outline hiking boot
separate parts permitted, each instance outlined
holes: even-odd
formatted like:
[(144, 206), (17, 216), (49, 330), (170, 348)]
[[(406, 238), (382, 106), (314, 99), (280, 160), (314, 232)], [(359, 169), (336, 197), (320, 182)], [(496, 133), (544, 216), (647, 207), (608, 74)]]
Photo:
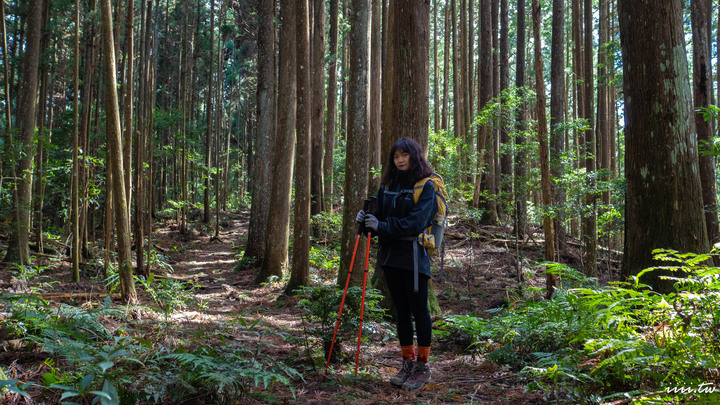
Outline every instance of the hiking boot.
[(402, 366), (398, 373), (393, 377), (390, 378), (389, 382), (393, 385), (401, 388), (410, 375), (413, 369), (415, 363), (414, 360), (408, 358), (403, 360)]
[(402, 386), (402, 389), (410, 391), (418, 390), (423, 387), (425, 383), (431, 381), (430, 371), (429, 366), (425, 363), (417, 362), (413, 368), (409, 376)]

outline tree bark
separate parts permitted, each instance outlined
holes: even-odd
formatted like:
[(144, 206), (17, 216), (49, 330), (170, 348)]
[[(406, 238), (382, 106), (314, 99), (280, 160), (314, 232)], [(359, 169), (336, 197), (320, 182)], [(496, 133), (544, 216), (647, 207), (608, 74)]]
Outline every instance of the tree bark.
[[(552, 198), (549, 155), (549, 148), (547, 140), (547, 126), (545, 84), (543, 74), (543, 66), (541, 40), (541, 9), (538, 0), (532, 0), (532, 9), (534, 44), (534, 56), (535, 86), (537, 97), (536, 113), (537, 117), (537, 137), (539, 145), (541, 173), (542, 203), (544, 210), (548, 210), (552, 204)], [(545, 259), (551, 261), (555, 259), (555, 237), (553, 219), (547, 211), (543, 216), (543, 226), (545, 237)], [(555, 276), (548, 273), (546, 280), (546, 299), (551, 297), (557, 284)]]
[(205, 160), (206, 172), (204, 178), (204, 217), (203, 221), (207, 224), (210, 220), (211, 213), (210, 208), (210, 190), (211, 168), (211, 149), (213, 129), (212, 122), (213, 114), (213, 96), (214, 58), (214, 16), (215, 0), (210, 0), (210, 9), (211, 13), (210, 22), (209, 59), (210, 67), (208, 75), (206, 114), (206, 126), (205, 147), (206, 151)]
[(337, 71), (338, 49), (339, 13), (339, 0), (330, 0), (330, 19), (329, 42), (328, 49), (329, 57), (327, 69), (328, 73), (327, 108), (324, 139), (325, 150), (323, 167), (324, 173), (324, 194), (326, 201), (325, 205), (328, 210), (332, 210), (334, 156), (337, 113)]
[(286, 267), (288, 258), (290, 201), (295, 144), (296, 112), (297, 83), (296, 78), (296, 59), (295, 0), (281, 0), (280, 64), (279, 83), (277, 99), (283, 101), (278, 103), (278, 131), (276, 135), (271, 194), (268, 222), (263, 262), (256, 280), (262, 282), (273, 276), (282, 277)]
[(33, 175), (32, 166), (35, 155), (34, 134), (36, 124), (38, 80), (38, 74), (40, 55), (40, 43), (42, 28), (42, 7), (28, 7), (27, 24), (27, 34), (25, 46), (25, 54), (23, 58), (23, 85), (17, 110), (20, 132), (20, 154), (17, 160), (17, 176), (16, 180), (17, 196), (13, 211), (13, 223), (7, 251), (4, 261), (17, 263), (19, 265), (29, 265), (31, 261), (29, 249), (29, 242)]
[(132, 277), (132, 264), (128, 215), (125, 193), (124, 176), (122, 175), (123, 165), (121, 142), (121, 134), (116, 79), (116, 69), (113, 36), (111, 4), (109, 0), (101, 0), (101, 7), (105, 92), (106, 125), (108, 148), (108, 154), (110, 166), (113, 176), (113, 199), (115, 215), (115, 221), (118, 249), (118, 266), (120, 278), (121, 298), (126, 304), (134, 304), (138, 301)]
[[(624, 256), (622, 268), (623, 277), (628, 278), (646, 268), (660, 264), (651, 257), (654, 248), (667, 248), (683, 252), (706, 253), (710, 250), (703, 212), (702, 191), (699, 175), (697, 144), (693, 135), (695, 129), (683, 30), (683, 10), (681, 1), (619, 0), (618, 5), (624, 81), (626, 138), (626, 178), (627, 182)], [(673, 281), (660, 279), (663, 272), (655, 271), (642, 277), (642, 282), (661, 292), (673, 291)]]
[[(368, 152), (369, 116), (368, 106), (369, 92), (368, 82), (369, 78), (370, 46), (369, 40), (370, 8), (369, 0), (353, 0), (350, 17), (351, 26), (349, 46), (351, 65), (348, 100), (348, 126), (347, 147), (345, 169), (345, 203), (343, 207), (343, 222), (342, 226), (340, 268), (338, 274), (338, 285), (342, 285), (346, 280), (351, 261), (357, 228), (355, 216), (358, 211), (363, 208), (363, 202), (368, 193), (369, 154)], [(363, 276), (362, 269), (364, 264), (364, 260), (355, 260), (355, 267), (352, 271), (351, 284), (356, 285), (361, 283)], [(357, 252), (365, 252), (365, 244), (361, 243)]]
[(266, 231), (270, 201), (270, 189), (267, 185), (272, 184), (272, 164), (274, 151), (271, 147), (275, 138), (275, 36), (274, 20), (275, 16), (275, 1), (258, 0), (258, 53), (257, 118), (255, 153), (255, 160), (253, 166), (252, 189), (252, 201), (247, 243), (245, 249), (244, 258), (256, 263), (261, 261), (265, 246)]
[(381, 121), (381, 111), (382, 89), (381, 83), (382, 69), (381, 19), (381, 0), (371, 0), (371, 30), (369, 88), (370, 92), (369, 129), (369, 165), (370, 169), (368, 187), (371, 190), (379, 188), (380, 184), (380, 177), (372, 174), (374, 172), (380, 172), (382, 167), (382, 159), (381, 154), (382, 144)]
[(285, 293), (292, 294), (295, 289), (309, 284), (310, 221), (311, 211), (311, 145), (312, 141), (311, 126), (311, 113), (314, 101), (310, 98), (312, 94), (310, 69), (311, 63), (310, 28), (308, 0), (296, 0), (296, 9), (297, 73), (297, 111), (295, 175), (295, 187), (292, 268), (289, 281)]
[(75, 5), (75, 27), (74, 50), (74, 66), (73, 119), (72, 158), (72, 164), (73, 166), (71, 184), (71, 245), (72, 267), (72, 279), (75, 283), (80, 281), (80, 271), (79, 267), (80, 259), (79, 228), (79, 181), (78, 177), (79, 167), (78, 151), (79, 143), (79, 101), (80, 95), (79, 91), (80, 47), (80, 0), (76, 0)]
[[(715, 168), (715, 158), (710, 149), (712, 140), (710, 121), (704, 120), (704, 111), (709, 107), (712, 90), (711, 63), (710, 45), (707, 39), (710, 28), (711, 13), (707, 3), (703, 1), (693, 1), (691, 5), (692, 35), (693, 43), (693, 73), (694, 119), (697, 132), (699, 153), (699, 170), (704, 208), (705, 221), (709, 240), (711, 246), (720, 241), (720, 229), (718, 225), (718, 213)], [(716, 265), (720, 263), (720, 258), (716, 258)]]
[(314, 6), (314, 11), (312, 37), (312, 67), (311, 71), (312, 79), (311, 145), (312, 149), (311, 156), (311, 215), (319, 214), (324, 210), (323, 165), (324, 161), (323, 146), (323, 122), (325, 106), (324, 90), (325, 84), (325, 0), (313, 0)]
[[(527, 229), (527, 196), (528, 196), (526, 183), (527, 169), (527, 165), (520, 163), (526, 161), (527, 154), (525, 149), (526, 139), (525, 135), (526, 123), (525, 125), (527, 107), (525, 103), (521, 103), (515, 113), (516, 145), (516, 149), (515, 161), (518, 163), (514, 167), (515, 209), (515, 233), (519, 239), (525, 236)], [(526, 9), (525, 0), (517, 0), (517, 24), (515, 85), (517, 89), (521, 89), (525, 86), (526, 80)]]
[[(491, 99), (493, 90), (492, 43), (492, 4), (489, 0), (481, 3), (480, 12), (480, 25), (481, 29), (479, 51), (479, 70), (478, 112), (482, 111)], [(485, 123), (480, 125), (478, 132), (477, 143), (478, 164), (477, 168), (479, 173), (476, 180), (472, 203), (472, 207), (479, 208), (481, 204), (481, 194), (482, 188), (481, 184), (482, 172), (486, 163), (486, 151), (492, 132), (492, 123)], [(485, 218), (484, 221), (492, 223), (497, 221), (497, 215), (493, 217)]]
[[(553, 0), (552, 25), (551, 60), (550, 133), (550, 167), (552, 179), (560, 179), (564, 174), (562, 159), (565, 141), (564, 116), (565, 103), (564, 56), (565, 13), (564, 0)], [(554, 221), (554, 229), (557, 242), (556, 247), (561, 251), (564, 244), (565, 235), (563, 223), (564, 217), (562, 209), (557, 209)], [(554, 204), (559, 207), (563, 206), (566, 198), (564, 188), (551, 183)]]
[[(597, 168), (597, 152), (594, 129), (593, 104), (594, 91), (593, 66), (593, 17), (592, 0), (584, 0), (584, 26), (583, 65), (583, 79), (584, 86), (582, 99), (584, 104), (583, 108), (584, 116), (587, 122), (587, 128), (584, 132), (584, 153), (585, 167), (588, 178), (587, 186), (592, 189), (595, 185), (594, 174)], [(587, 193), (584, 197), (584, 205), (590, 208), (590, 212), (586, 214), (583, 220), (583, 236), (585, 247), (584, 260), (585, 264), (584, 273), (590, 276), (595, 276), (597, 271), (597, 221), (596, 216), (597, 196), (593, 193)]]

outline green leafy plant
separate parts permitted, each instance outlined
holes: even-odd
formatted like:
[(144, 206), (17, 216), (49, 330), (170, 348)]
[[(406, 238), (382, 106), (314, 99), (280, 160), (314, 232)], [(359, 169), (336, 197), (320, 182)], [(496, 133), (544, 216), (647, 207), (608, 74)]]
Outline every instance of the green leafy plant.
[[(323, 359), (327, 357), (333, 337), (343, 290), (334, 285), (321, 285), (319, 286), (305, 286), (295, 291), (295, 296), (299, 298), (298, 307), (301, 311), (304, 331), (309, 348), (314, 347), (315, 343), (321, 344)], [(348, 289), (345, 299), (342, 316), (339, 323), (335, 345), (333, 351), (335, 360), (341, 358), (342, 349), (341, 345), (344, 340), (349, 340), (351, 336), (357, 336), (360, 324), (360, 319), (362, 292), (361, 287), (353, 286)], [(366, 338), (377, 330), (378, 325), (386, 311), (379, 305), (383, 297), (379, 290), (367, 289), (365, 297), (365, 307), (363, 315), (363, 337)]]
[[(524, 376), (535, 379), (533, 386), (544, 391), (554, 399), (567, 398), (603, 401), (611, 398), (635, 396), (680, 399), (673, 387), (701, 387), (705, 384), (717, 384), (720, 379), (712, 370), (717, 370), (720, 360), (720, 268), (710, 266), (711, 256), (677, 252), (670, 250), (656, 250), (655, 259), (667, 264), (646, 269), (628, 282), (614, 283), (605, 287), (596, 286), (595, 281), (566, 266), (557, 264), (550, 265), (548, 271), (558, 275), (562, 282), (552, 300), (518, 299), (490, 318), (448, 316), (436, 324), (446, 337), (467, 335), (467, 349), (474, 353), (484, 354), (497, 363), (508, 364), (521, 370)], [(662, 277), (675, 283), (676, 292), (668, 294), (656, 293), (639, 281), (643, 274), (661, 270), (671, 275)]]

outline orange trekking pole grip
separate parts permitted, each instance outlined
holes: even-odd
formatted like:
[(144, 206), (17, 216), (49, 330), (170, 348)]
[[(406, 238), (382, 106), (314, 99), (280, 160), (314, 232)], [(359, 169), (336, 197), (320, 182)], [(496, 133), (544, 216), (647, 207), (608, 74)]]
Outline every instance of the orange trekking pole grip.
[[(351, 261), (341, 301), (338, 315), (334, 329), (333, 336), (326, 363), (325, 374), (326, 376), (332, 354), (340, 322), (346, 296), (349, 286), (350, 281), (359, 243), (360, 236), (365, 230), (364, 224), (359, 224), (358, 231), (354, 247)], [(371, 208), (370, 200), (365, 199), (364, 202), (363, 210), (367, 212)], [(368, 246), (368, 253), (369, 251), (369, 244)]]

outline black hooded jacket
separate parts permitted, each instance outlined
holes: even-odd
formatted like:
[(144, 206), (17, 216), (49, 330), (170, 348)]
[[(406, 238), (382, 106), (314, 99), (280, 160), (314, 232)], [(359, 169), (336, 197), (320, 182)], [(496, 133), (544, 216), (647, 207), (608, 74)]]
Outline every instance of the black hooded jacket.
[[(417, 203), (413, 202), (413, 192), (414, 182), (407, 173), (400, 172), (388, 187), (381, 186), (377, 195), (377, 203), (375, 215), (379, 221), (378, 232), (380, 247), (378, 260), (383, 268), (389, 267), (413, 271), (413, 240), (429, 226), (433, 217), (438, 210), (434, 187), (431, 181), (426, 182)], [(426, 249), (421, 247), (418, 251), (418, 273), (431, 277), (430, 259)]]

